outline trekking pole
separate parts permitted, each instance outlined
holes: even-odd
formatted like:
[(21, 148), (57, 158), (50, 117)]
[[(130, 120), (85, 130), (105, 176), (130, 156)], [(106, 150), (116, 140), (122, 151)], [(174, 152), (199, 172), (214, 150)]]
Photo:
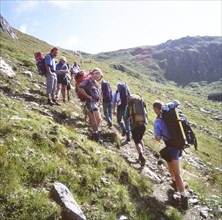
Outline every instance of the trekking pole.
[(179, 115), (175, 107), (175, 111), (176, 117), (178, 121), (179, 125), (182, 135), (183, 139), (184, 139), (185, 145), (188, 145), (188, 141), (187, 141), (185, 133), (183, 128), (182, 123), (179, 117)]

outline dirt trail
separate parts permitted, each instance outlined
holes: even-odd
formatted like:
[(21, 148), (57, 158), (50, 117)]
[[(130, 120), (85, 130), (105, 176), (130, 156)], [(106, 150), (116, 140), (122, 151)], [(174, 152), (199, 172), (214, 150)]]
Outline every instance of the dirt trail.
[[(186, 210), (182, 210), (177, 204), (173, 198), (173, 196), (175, 193), (174, 189), (170, 185), (171, 181), (169, 173), (164, 163), (161, 163), (161, 161), (152, 149), (145, 145), (145, 156), (147, 160), (145, 165), (142, 169), (138, 161), (138, 155), (133, 141), (127, 143), (123, 140), (126, 139), (121, 137), (122, 141), (121, 140), (121, 145), (119, 149), (113, 146), (104, 144), (107, 147), (111, 150), (116, 152), (126, 160), (129, 164), (132, 167), (136, 170), (141, 174), (153, 180), (154, 184), (154, 188), (153, 195), (155, 198), (166, 206), (171, 207), (177, 208), (182, 215), (184, 220), (202, 220), (200, 219), (214, 220), (219, 219), (208, 213), (207, 217), (201, 216), (201, 211), (204, 207), (198, 204), (197, 196), (195, 192), (187, 186), (187, 191), (189, 198), (189, 208)], [(111, 130), (115, 132), (119, 133), (118, 129), (112, 128)], [(183, 174), (183, 169), (182, 172)]]

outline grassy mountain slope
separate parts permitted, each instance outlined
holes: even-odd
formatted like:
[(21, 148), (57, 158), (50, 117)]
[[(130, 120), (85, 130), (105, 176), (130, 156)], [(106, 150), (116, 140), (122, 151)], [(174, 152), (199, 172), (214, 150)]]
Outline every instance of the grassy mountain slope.
[[(33, 52), (39, 50), (47, 53), (52, 46), (28, 35), (15, 31), (20, 41), (14, 41), (0, 32), (0, 40), (1, 57), (12, 66), (16, 73), (16, 78), (9, 79), (1, 71), (0, 94), (1, 121), (0, 126), (0, 186), (0, 219), (47, 219), (60, 219), (61, 208), (49, 198), (49, 192), (52, 183), (58, 181), (63, 182), (69, 188), (88, 219), (115, 219), (122, 214), (127, 216), (131, 219), (159, 219), (163, 217), (170, 219), (183, 219), (182, 214), (157, 200), (153, 195), (153, 184), (148, 178), (141, 175), (135, 170), (118, 154), (109, 150), (109, 146), (118, 147), (121, 141), (119, 135), (115, 132), (118, 127), (114, 118), (115, 130), (109, 130), (103, 126), (103, 134), (107, 141), (102, 146), (89, 139), (90, 129), (88, 123), (84, 122), (80, 104), (72, 91), (73, 103), (65, 104), (60, 107), (46, 105), (45, 90), (45, 79), (37, 75)], [(183, 163), (183, 174), (191, 186), (197, 193), (202, 203), (212, 207), (221, 206), (220, 199), (213, 195), (221, 196), (221, 172), (215, 167), (221, 167), (221, 103), (215, 103), (207, 100), (205, 95), (201, 95), (196, 92), (176, 87), (172, 84), (160, 84), (150, 80), (148, 76), (130, 69), (126, 73), (111, 68), (109, 63), (92, 60), (90, 64), (86, 58), (81, 68), (88, 70), (97, 67), (101, 68), (104, 74), (104, 78), (110, 81), (114, 90), (118, 81), (126, 81), (132, 93), (140, 92), (146, 102), (149, 115), (149, 122), (145, 136), (145, 145), (155, 152), (159, 151), (160, 145), (153, 140), (152, 133), (152, 126), (155, 116), (152, 110), (152, 104), (154, 100), (161, 99), (165, 102), (175, 99), (181, 100), (181, 107), (188, 118), (195, 126), (194, 130), (199, 143), (199, 152), (189, 149), (189, 155), (204, 164), (205, 168), (193, 166), (184, 159)], [(75, 60), (79, 63), (80, 57), (61, 49), (58, 56), (65, 55), (70, 64)], [(34, 72), (34, 77), (30, 78), (23, 73), (24, 69)], [(218, 215), (217, 210), (214, 215)]]
[(175, 82), (179, 85), (187, 85), (191, 82), (198, 82), (205, 81), (209, 83), (220, 80), (221, 76), (221, 71), (222, 37), (202, 37), (198, 36), (196, 37), (186, 37), (175, 40), (170, 40), (164, 43), (154, 46), (146, 46), (127, 49), (103, 53), (99, 53), (93, 57), (101, 61), (106, 61), (117, 65), (120, 64), (138, 71), (139, 72), (150, 76), (150, 79), (156, 80), (157, 76), (159, 81), (170, 80)]

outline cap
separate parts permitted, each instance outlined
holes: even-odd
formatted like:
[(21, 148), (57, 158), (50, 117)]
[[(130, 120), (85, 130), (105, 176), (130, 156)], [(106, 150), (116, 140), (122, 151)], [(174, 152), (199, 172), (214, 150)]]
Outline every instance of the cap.
[(51, 50), (51, 52), (58, 52), (59, 49), (55, 47), (54, 46)]
[(67, 62), (66, 57), (63, 56), (59, 59), (65, 62)]

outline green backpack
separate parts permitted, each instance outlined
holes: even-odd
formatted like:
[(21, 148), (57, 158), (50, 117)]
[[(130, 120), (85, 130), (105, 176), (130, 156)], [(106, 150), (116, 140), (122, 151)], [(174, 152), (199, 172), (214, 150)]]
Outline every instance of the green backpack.
[(128, 99), (128, 103), (129, 109), (130, 120), (131, 124), (138, 125), (147, 124), (147, 116), (146, 107), (144, 102), (141, 96), (142, 95), (136, 94), (131, 94)]

